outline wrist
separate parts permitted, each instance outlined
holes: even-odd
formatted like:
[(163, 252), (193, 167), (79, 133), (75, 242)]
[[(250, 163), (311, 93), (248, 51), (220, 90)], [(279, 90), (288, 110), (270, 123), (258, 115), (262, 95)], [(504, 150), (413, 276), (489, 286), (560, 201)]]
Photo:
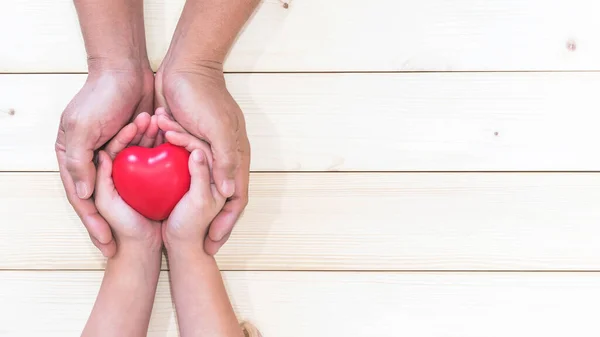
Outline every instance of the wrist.
[(105, 74), (117, 74), (129, 76), (134, 80), (142, 80), (149, 75), (154, 75), (147, 59), (142, 59), (134, 57), (116, 57), (94, 56), (88, 56), (88, 72), (90, 76)]
[(160, 265), (162, 250), (162, 245), (159, 240), (151, 240), (146, 242), (128, 241), (122, 241), (117, 243), (117, 252), (109, 261), (114, 261), (144, 265), (152, 265), (157, 263)]
[(181, 262), (186, 264), (192, 261), (210, 263), (208, 262), (214, 261), (214, 257), (211, 256), (205, 252), (204, 247), (204, 243), (196, 241), (187, 241), (171, 240), (169, 241), (165, 241), (166, 254), (170, 263)]

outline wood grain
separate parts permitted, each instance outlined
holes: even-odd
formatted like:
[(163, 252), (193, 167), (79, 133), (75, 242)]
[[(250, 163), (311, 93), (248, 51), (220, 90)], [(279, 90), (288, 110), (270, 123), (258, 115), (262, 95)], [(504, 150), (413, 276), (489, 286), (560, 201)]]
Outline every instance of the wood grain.
[[(472, 337), (537, 336), (560, 337), (570, 335), (586, 337), (597, 336), (600, 332), (596, 317), (600, 301), (600, 275), (596, 273), (446, 273), (442, 274), (410, 273), (224, 272), (224, 278), (239, 319), (251, 319), (261, 330), (265, 337), (276, 336), (299, 337), (311, 336), (380, 337), (412, 336), (417, 337), (446, 337), (455, 336)], [(0, 308), (3, 318), (0, 334), (14, 337), (38, 335), (63, 337), (78, 336), (87, 319), (101, 282), (102, 272), (0, 272)], [(168, 277), (163, 271), (158, 289), (148, 336), (156, 337), (177, 336), (175, 318), (169, 294)]]
[[(600, 85), (600, 73), (428, 73), (424, 74), (232, 74), (227, 77), (228, 86), (245, 113), (253, 152), (251, 170), (256, 171), (590, 171), (600, 170), (600, 156), (596, 156), (598, 140), (597, 126), (600, 122), (600, 102), (597, 98)], [(61, 112), (86, 79), (84, 75), (0, 75), (0, 171), (56, 171), (57, 164), (53, 149)]]
[[(600, 245), (596, 242), (600, 232), (600, 210), (596, 205), (600, 197), (600, 174), (548, 174), (482, 173), (478, 174), (328, 173), (256, 173), (251, 175), (250, 202), (228, 243), (217, 256), (222, 270), (600, 270)], [(0, 237), (7, 238), (0, 247), (0, 269), (101, 269), (105, 261), (92, 245), (84, 228), (66, 200), (58, 174), (54, 173), (0, 173)]]
[[(472, 0), (426, 0), (422, 1), (396, 0), (365, 1), (361, 0), (293, 0), (285, 9), (281, 0), (265, 0), (240, 35), (225, 64), (225, 70), (238, 72), (277, 71), (434, 71), (533, 70), (600, 70), (600, 42), (598, 38), (600, 6), (593, 0), (573, 0), (568, 2), (557, 0), (490, 0), (483, 2)], [(11, 33), (0, 34), (0, 72), (83, 72), (87, 71), (86, 56), (75, 10), (71, 0), (2, 0), (0, 4), (0, 31)], [(147, 0), (145, 4), (146, 30), (150, 62), (155, 70), (158, 66), (167, 49), (185, 0)]]

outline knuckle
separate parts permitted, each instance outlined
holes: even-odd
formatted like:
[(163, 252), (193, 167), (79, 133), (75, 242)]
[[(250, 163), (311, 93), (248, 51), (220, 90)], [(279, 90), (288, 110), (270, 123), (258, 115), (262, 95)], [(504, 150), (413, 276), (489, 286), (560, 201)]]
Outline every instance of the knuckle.
[(62, 124), (65, 130), (69, 131), (77, 128), (80, 123), (80, 121), (77, 115), (78, 114), (69, 113), (67, 113), (62, 116)]
[(84, 164), (82, 160), (71, 155), (67, 154), (66, 165), (67, 170), (72, 172), (80, 170), (83, 166)]

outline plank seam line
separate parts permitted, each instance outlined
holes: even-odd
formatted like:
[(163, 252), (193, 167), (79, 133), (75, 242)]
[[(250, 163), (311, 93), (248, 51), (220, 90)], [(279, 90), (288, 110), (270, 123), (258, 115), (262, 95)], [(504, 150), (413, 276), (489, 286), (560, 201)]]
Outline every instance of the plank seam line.
[[(493, 74), (498, 73), (579, 73), (596, 73), (600, 72), (600, 69), (593, 69), (585, 70), (575, 69), (573, 70), (458, 70), (454, 71), (436, 70), (420, 70), (416, 71), (406, 70), (351, 70), (329, 71), (316, 71), (312, 70), (308, 71), (225, 71), (224, 74), (264, 74), (268, 75), (285, 74), (452, 74), (473, 73), (482, 74), (489, 73)], [(83, 75), (88, 74), (88, 72), (0, 72), (0, 75)]]
[[(463, 270), (459, 269), (455, 270), (404, 270), (340, 270), (329, 269), (327, 270), (311, 269), (225, 269), (220, 269), (221, 272), (276, 272), (305, 273), (309, 272), (320, 273), (391, 273), (397, 274), (414, 273), (426, 274), (429, 273), (461, 273), (482, 274), (486, 273), (490, 274), (511, 273), (534, 273), (538, 274), (557, 273), (561, 273), (565, 274), (572, 273), (600, 273), (600, 269), (596, 270), (566, 270), (562, 269), (558, 270), (475, 270)], [(45, 272), (103, 272), (105, 269), (92, 268), (94, 269), (72, 269), (68, 268), (64, 269), (30, 269), (0, 268), (0, 273), (5, 272), (30, 272), (34, 273)], [(169, 269), (161, 269), (161, 271), (169, 271)]]

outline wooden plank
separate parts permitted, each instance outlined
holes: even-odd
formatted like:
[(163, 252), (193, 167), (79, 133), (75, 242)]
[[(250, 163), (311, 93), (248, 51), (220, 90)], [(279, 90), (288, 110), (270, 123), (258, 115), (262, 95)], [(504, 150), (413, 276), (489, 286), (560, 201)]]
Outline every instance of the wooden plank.
[[(472, 0), (428, 0), (424, 1), (394, 0), (365, 1), (361, 0), (292, 0), (287, 10), (279, 0), (265, 0), (241, 34), (225, 64), (225, 70), (238, 72), (275, 71), (445, 71), (492, 70), (600, 70), (600, 42), (598, 38), (600, 6), (593, 0), (573, 0), (568, 2), (557, 0), (491, 0), (483, 2)], [(11, 32), (0, 35), (0, 72), (86, 72), (86, 56), (76, 14), (71, 0), (3, 0), (0, 4), (0, 31)], [(147, 0), (145, 6), (146, 28), (150, 61), (154, 69), (158, 67), (167, 49), (185, 0)]]
[[(429, 73), (425, 74), (232, 74), (227, 77), (229, 87), (246, 114), (249, 135), (253, 148), (252, 171), (538, 171), (585, 171), (600, 170), (600, 157), (594, 154), (599, 140), (596, 127), (600, 122), (600, 102), (597, 98), (597, 90), (600, 86), (600, 73)], [(51, 171), (58, 170), (53, 147), (61, 112), (85, 80), (85, 75), (0, 75), (0, 158), (0, 171)]]
[[(597, 336), (600, 332), (596, 314), (600, 305), (600, 276), (596, 273), (459, 273), (430, 274), (426, 273), (343, 273), (287, 272), (225, 272), (224, 277), (239, 319), (253, 320), (265, 336), (316, 337), (340, 336), (355, 337), (377, 336), (382, 337), (403, 336), (426, 337), (436, 336), (491, 337), (518, 336)], [(102, 271), (90, 272), (0, 272), (0, 312), (4, 318), (0, 333), (7, 336), (78, 336), (90, 312), (102, 278)], [(168, 276), (163, 272), (159, 284), (148, 336), (177, 336), (175, 319), (169, 293)]]
[[(463, 174), (414, 174), (392, 173), (382, 174), (256, 173), (251, 176), (250, 203), (228, 243), (217, 256), (222, 270), (600, 270), (600, 245), (596, 242), (600, 232), (600, 211), (596, 204), (600, 197), (600, 174), (503, 174), (499, 173)], [(0, 269), (99, 269), (104, 267), (104, 260), (92, 245), (84, 228), (63, 195), (62, 186), (57, 173), (0, 173), (0, 237), (7, 238), (0, 247)]]

